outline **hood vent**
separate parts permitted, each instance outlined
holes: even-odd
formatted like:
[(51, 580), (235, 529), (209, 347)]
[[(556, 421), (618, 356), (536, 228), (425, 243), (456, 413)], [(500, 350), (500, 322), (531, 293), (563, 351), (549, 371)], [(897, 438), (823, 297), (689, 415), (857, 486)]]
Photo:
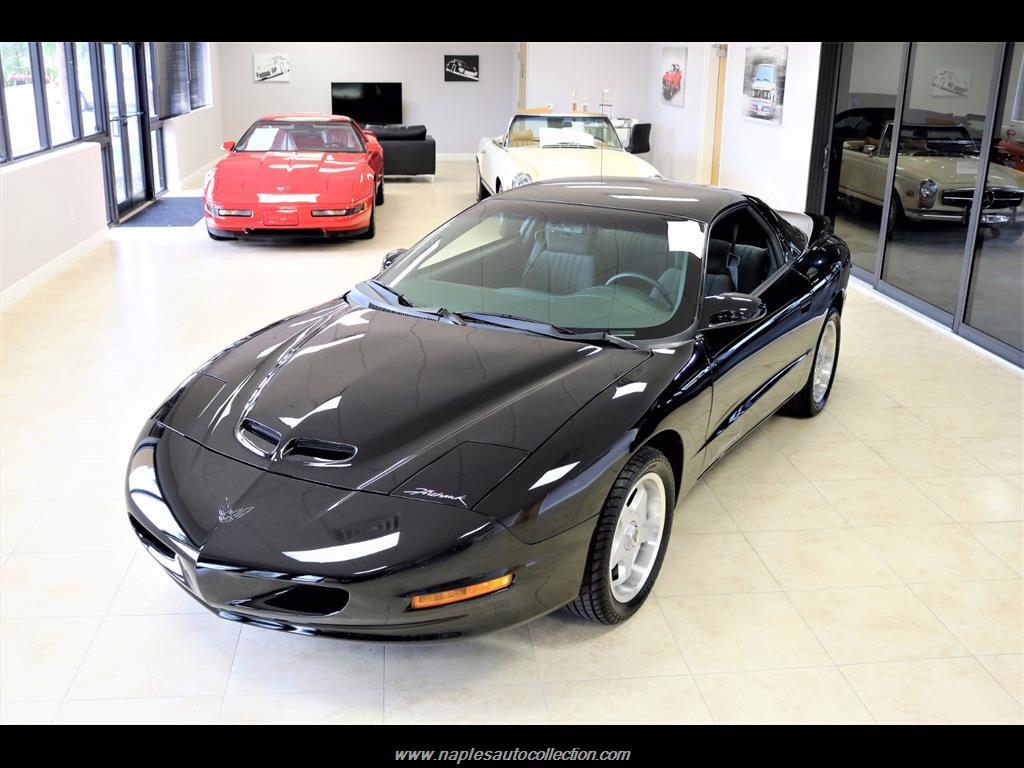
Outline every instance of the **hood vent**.
[(355, 446), (344, 443), (304, 438), (294, 438), (289, 440), (282, 452), (282, 457), (304, 459), (306, 464), (310, 466), (336, 466), (346, 463), (356, 455), (357, 450)]
[(253, 449), (265, 456), (269, 456), (278, 446), (282, 437), (281, 433), (261, 423), (249, 418), (244, 418), (239, 426), (239, 437)]

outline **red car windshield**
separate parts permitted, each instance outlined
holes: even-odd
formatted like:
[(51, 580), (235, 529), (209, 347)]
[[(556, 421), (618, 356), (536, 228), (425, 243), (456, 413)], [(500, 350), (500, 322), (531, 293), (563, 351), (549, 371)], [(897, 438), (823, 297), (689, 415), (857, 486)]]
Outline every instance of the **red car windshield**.
[(287, 151), (338, 152), (362, 153), (366, 151), (362, 140), (358, 133), (349, 122), (337, 121), (327, 121), (275, 120), (255, 122), (236, 145), (235, 151), (244, 152)]

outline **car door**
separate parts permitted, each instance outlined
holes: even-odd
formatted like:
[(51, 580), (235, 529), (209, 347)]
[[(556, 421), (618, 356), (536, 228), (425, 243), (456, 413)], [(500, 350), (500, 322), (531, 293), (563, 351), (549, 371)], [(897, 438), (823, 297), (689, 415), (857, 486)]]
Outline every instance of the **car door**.
[[(806, 382), (815, 341), (809, 280), (784, 259), (781, 236), (748, 206), (744, 205), (729, 214), (747, 217), (747, 226), (760, 228), (766, 245), (772, 252), (771, 272), (761, 283), (746, 291), (762, 301), (766, 310), (763, 317), (747, 324), (702, 330), (701, 339), (711, 364), (713, 376), (713, 398), (705, 444), (705, 469), (732, 445), (785, 403)], [(714, 224), (710, 232), (712, 239), (719, 230)]]

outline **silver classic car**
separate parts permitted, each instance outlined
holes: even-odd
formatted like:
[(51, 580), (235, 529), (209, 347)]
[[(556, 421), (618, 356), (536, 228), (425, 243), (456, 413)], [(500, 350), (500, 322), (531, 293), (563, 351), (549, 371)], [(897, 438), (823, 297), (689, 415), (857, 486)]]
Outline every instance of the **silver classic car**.
[[(895, 222), (902, 220), (966, 222), (972, 202), (980, 161), (977, 143), (962, 124), (903, 124), (900, 129), (894, 195), (889, 217)], [(892, 140), (893, 122), (885, 122), (880, 137), (844, 141), (838, 191), (848, 199), (882, 205)], [(1024, 211), (1020, 210), (1024, 195), (1024, 172), (990, 162), (983, 200), (982, 224), (1024, 225)]]

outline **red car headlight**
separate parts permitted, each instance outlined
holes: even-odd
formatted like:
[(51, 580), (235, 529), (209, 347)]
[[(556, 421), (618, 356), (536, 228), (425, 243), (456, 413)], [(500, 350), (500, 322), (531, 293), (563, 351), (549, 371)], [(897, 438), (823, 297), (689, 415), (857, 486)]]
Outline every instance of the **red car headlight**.
[(342, 209), (323, 209), (310, 211), (313, 217), (332, 217), (351, 216), (366, 210), (367, 204), (363, 202), (353, 207)]

